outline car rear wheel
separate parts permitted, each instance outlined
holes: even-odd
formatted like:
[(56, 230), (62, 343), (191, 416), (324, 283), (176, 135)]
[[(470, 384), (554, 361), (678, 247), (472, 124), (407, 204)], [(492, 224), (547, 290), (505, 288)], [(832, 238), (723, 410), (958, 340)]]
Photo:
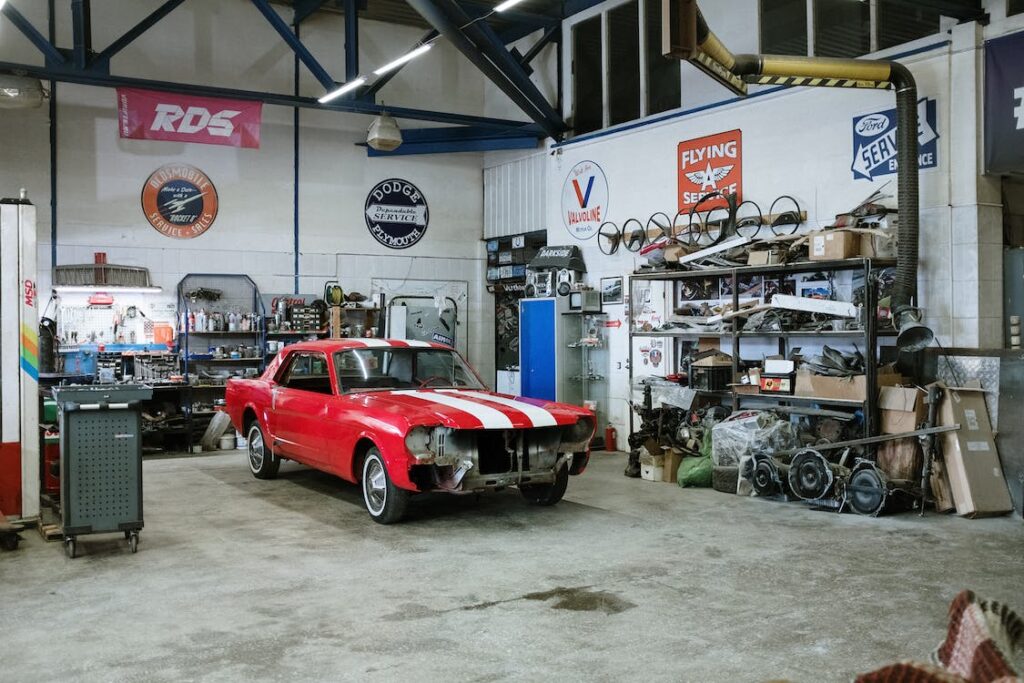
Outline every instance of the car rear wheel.
[(257, 479), (271, 479), (276, 477), (280, 466), (280, 459), (275, 456), (270, 447), (266, 442), (261, 428), (257, 422), (253, 422), (248, 431), (248, 444), (247, 448), (249, 465), (252, 473)]
[(524, 485), (519, 487), (522, 495), (531, 505), (550, 506), (559, 502), (563, 497), (566, 491), (569, 475), (569, 466), (562, 466), (559, 470), (553, 483), (549, 484), (542, 484)]
[(396, 487), (391, 481), (381, 454), (377, 448), (373, 447), (368, 450), (365, 456), (362, 471), (362, 489), (365, 507), (373, 520), (382, 524), (390, 524), (400, 521), (405, 513), (410, 495), (408, 491)]

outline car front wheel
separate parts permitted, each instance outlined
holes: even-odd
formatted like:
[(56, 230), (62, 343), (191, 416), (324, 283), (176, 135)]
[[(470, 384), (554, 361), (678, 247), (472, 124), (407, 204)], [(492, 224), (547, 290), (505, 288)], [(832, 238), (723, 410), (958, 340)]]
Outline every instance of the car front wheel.
[(373, 520), (382, 524), (390, 524), (400, 521), (405, 513), (410, 494), (406, 491), (395, 486), (391, 481), (382, 457), (378, 449), (374, 447), (367, 452), (364, 461), (362, 471), (362, 489), (365, 507)]
[(276, 477), (280, 466), (280, 459), (275, 456), (270, 447), (266, 442), (261, 428), (258, 422), (253, 422), (248, 431), (248, 443), (247, 447), (250, 470), (257, 479), (271, 479)]
[(554, 482), (550, 484), (542, 484), (524, 485), (519, 487), (522, 495), (531, 505), (550, 506), (559, 502), (563, 497), (567, 487), (569, 472), (568, 466), (562, 466), (558, 471)]

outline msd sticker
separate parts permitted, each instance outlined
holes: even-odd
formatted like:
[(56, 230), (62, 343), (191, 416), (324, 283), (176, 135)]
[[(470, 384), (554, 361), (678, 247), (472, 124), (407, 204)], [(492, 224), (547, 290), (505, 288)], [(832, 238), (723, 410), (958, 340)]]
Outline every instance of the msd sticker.
[(605, 219), (607, 212), (609, 193), (607, 180), (601, 167), (593, 161), (581, 161), (571, 169), (564, 183), (561, 200), (562, 214), (566, 228), (573, 237), (579, 240), (585, 240), (594, 236)]
[[(897, 170), (897, 113), (896, 108), (853, 118), (853, 160), (851, 168), (854, 178), (872, 180), (880, 176), (894, 174)], [(919, 169), (933, 168), (938, 165), (937, 100), (925, 98), (918, 102)]]
[[(734, 130), (679, 143), (677, 150), (678, 190), (678, 204), (680, 212), (689, 212), (705, 195), (717, 191), (725, 195), (735, 193), (737, 204), (742, 202), (742, 130)], [(728, 204), (723, 197), (716, 200), (710, 200), (701, 206), (702, 211), (717, 208), (726, 208)]]

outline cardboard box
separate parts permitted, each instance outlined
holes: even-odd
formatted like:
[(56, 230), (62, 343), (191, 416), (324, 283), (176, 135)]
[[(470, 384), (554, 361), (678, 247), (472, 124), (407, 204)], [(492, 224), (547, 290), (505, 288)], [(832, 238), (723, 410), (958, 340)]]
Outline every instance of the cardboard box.
[(894, 237), (896, 231), (891, 231), (893, 235), (882, 235), (871, 233), (861, 233), (860, 238), (860, 242), (859, 255), (864, 257), (873, 258), (896, 258), (897, 252), (897, 243)]
[(782, 263), (782, 252), (777, 248), (766, 249), (753, 250), (748, 253), (748, 265), (772, 265)]
[(904, 438), (881, 443), (877, 449), (877, 463), (879, 468), (892, 479), (909, 480), (916, 484), (920, 482), (923, 459), (919, 441), (915, 438)]
[[(850, 377), (833, 377), (821, 375), (816, 375), (805, 369), (800, 369), (796, 376), (795, 395), (800, 396), (853, 401), (864, 401), (867, 397), (867, 386), (866, 375), (857, 375)], [(879, 366), (877, 373), (877, 382), (879, 386), (894, 386), (903, 383), (903, 377), (890, 366)]]
[(673, 448), (665, 452), (663, 467), (663, 481), (669, 483), (676, 483), (677, 479), (678, 471), (683, 455), (678, 449)]
[(793, 374), (788, 374), (779, 375), (765, 373), (760, 376), (759, 381), (760, 394), (784, 394), (791, 395), (794, 389), (793, 384)]
[(943, 458), (957, 512), (960, 516), (973, 517), (1000, 515), (1013, 511), (1013, 507), (998, 455), (982, 389), (972, 388), (944, 388), (939, 421), (941, 425), (960, 424), (960, 430), (942, 434)]
[(953, 498), (947, 473), (944, 464), (940, 461), (932, 463), (932, 468), (930, 474), (930, 482), (933, 501), (937, 512), (946, 512), (954, 509), (955, 505)]
[(809, 254), (810, 260), (842, 260), (859, 255), (861, 239), (859, 234), (838, 230), (811, 232), (809, 238)]
[(927, 419), (927, 405), (925, 401), (926, 393), (917, 387), (880, 387), (879, 404), (881, 423), (881, 434), (896, 434), (914, 431)]

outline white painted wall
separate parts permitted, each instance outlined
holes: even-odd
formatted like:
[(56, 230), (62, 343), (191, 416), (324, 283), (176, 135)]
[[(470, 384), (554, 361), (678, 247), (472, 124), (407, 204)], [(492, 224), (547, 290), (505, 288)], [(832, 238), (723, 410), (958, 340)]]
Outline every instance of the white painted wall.
[[(795, 89), (765, 93), (739, 101), (686, 65), (683, 76), (683, 110), (672, 116), (661, 115), (644, 125), (547, 149), (538, 153), (489, 153), (485, 159), (485, 198), (505, 196), (504, 188), (487, 184), (514, 176), (507, 169), (539, 162), (546, 165), (545, 211), (549, 244), (579, 244), (585, 253), (589, 283), (596, 287), (601, 277), (627, 276), (642, 260), (623, 250), (612, 258), (601, 254), (595, 241), (577, 242), (565, 228), (559, 200), (567, 173), (579, 160), (594, 160), (604, 169), (610, 188), (607, 218), (621, 226), (629, 217), (646, 221), (655, 211), (676, 215), (676, 149), (679, 142), (737, 128), (743, 131), (744, 197), (759, 202), (766, 213), (772, 200), (782, 194), (794, 195), (809, 214), (808, 227), (828, 226), (836, 214), (851, 209), (890, 178), (895, 193), (895, 174), (877, 182), (854, 179), (852, 172), (852, 117), (895, 107), (893, 93), (822, 89)], [(939, 166), (921, 173), (921, 244), (919, 296), (927, 321), (945, 346), (1000, 346), (1001, 240), (990, 228), (991, 214), (1000, 210), (985, 179), (978, 176), (981, 135), (977, 117), (983, 80), (979, 62), (983, 38), (1002, 29), (994, 23), (983, 32), (972, 24), (957, 27), (951, 34), (930, 37), (893, 50), (889, 54), (946, 41), (947, 45), (903, 60), (917, 77), (920, 95), (938, 101)], [(738, 5), (758, 5), (752, 0), (734, 0), (703, 4), (713, 28), (736, 51), (757, 49), (756, 25), (749, 25)], [(608, 400), (612, 421), (622, 430), (628, 423), (628, 332), (626, 326), (610, 330), (611, 379)], [(623, 305), (606, 308), (612, 319), (625, 319)], [(744, 357), (759, 357), (757, 346), (744, 342)], [(507, 214), (507, 208), (486, 205), (486, 216)]]
[[(114, 89), (58, 84), (58, 197), (57, 264), (90, 263), (96, 250), (108, 253), (108, 262), (149, 267), (156, 283), (171, 293), (183, 275), (190, 272), (249, 273), (264, 292), (293, 291), (294, 128), (292, 108), (264, 106), (259, 150), (193, 144), (118, 139)], [(299, 152), (300, 292), (319, 293), (326, 279), (339, 279), (345, 289), (370, 294), (371, 278), (455, 279), (468, 282), (471, 299), (463, 320), (468, 320), (469, 356), (485, 378), (493, 377), (493, 332), (490, 297), (485, 293), (482, 235), (482, 154), (371, 158), (355, 143), (364, 140), (371, 116), (301, 110)], [(293, 54), (248, 0), (185, 3), (112, 60), (112, 73), (143, 78), (285, 93), (293, 93)], [(25, 186), (38, 207), (40, 291), (48, 292), (51, 261), (48, 114), (45, 106), (35, 111), (0, 111), (0, 194), (12, 195)], [(144, 219), (139, 199), (144, 180), (157, 167), (176, 160), (198, 166), (213, 180), (219, 195), (219, 214), (211, 230), (196, 239), (179, 241), (159, 235)], [(380, 93), (384, 102), (398, 106), (480, 115), (484, 113), (484, 80), (474, 66), (443, 40), (428, 53), (406, 67)], [(424, 240), (407, 250), (393, 251), (372, 240), (362, 216), (366, 195), (377, 181), (398, 176), (416, 183), (429, 203), (431, 221)], [(420, 29), (361, 21), (360, 56), (364, 73), (405, 52), (424, 32)], [(321, 12), (302, 24), (302, 39), (335, 79), (344, 76), (344, 17)], [(101, 50), (161, 3), (156, 0), (93, 3), (94, 47)], [(0, 61), (41, 63), (41, 56), (6, 19), (0, 18)], [(45, 2), (12, 0), (35, 26), (46, 32)], [(58, 45), (72, 44), (67, 3), (58, 3)], [(323, 87), (301, 66), (300, 92), (308, 96), (320, 96)], [(431, 125), (424, 122), (400, 121), (403, 129)], [(278, 8), (287, 21), (291, 10)]]

